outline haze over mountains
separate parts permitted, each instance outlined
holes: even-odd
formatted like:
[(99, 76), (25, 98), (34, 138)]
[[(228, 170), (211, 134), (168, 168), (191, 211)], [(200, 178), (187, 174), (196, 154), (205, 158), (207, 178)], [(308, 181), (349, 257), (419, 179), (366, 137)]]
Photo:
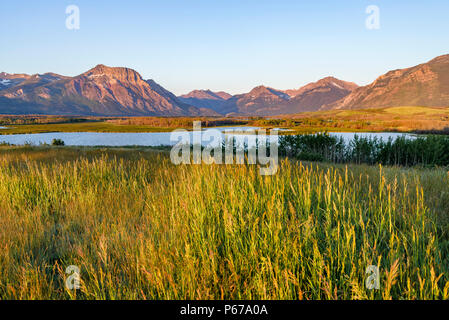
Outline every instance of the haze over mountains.
[(370, 85), (359, 87), (354, 83), (340, 80), (333, 77), (328, 77), (300, 88), (284, 91), (260, 85), (246, 94), (233, 95), (223, 92), (213, 92), (209, 90), (196, 90), (188, 94), (178, 97), (152, 80), (144, 80), (138, 72), (127, 68), (114, 68), (100, 65), (76, 77), (68, 77), (52, 73), (37, 75), (15, 74), (0, 73), (0, 114), (48, 114), (71, 115), (124, 116), (215, 116), (226, 115), (269, 116), (322, 110), (370, 108), (396, 106), (410, 106), (449, 107), (449, 55), (443, 55), (423, 64), (410, 68), (391, 71), (381, 76)]

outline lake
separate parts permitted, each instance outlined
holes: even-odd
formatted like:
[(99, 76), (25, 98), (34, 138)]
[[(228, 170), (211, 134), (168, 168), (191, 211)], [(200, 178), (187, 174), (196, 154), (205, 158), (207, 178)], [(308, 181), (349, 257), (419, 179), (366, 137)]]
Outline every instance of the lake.
[[(0, 142), (4, 142), (16, 145), (23, 145), (29, 143), (37, 145), (45, 143), (50, 145), (53, 139), (60, 139), (64, 141), (66, 145), (71, 146), (162, 146), (175, 145), (179, 140), (170, 141), (171, 132), (132, 133), (113, 133), (91, 132), (77, 132), (73, 133), (59, 132), (53, 133), (22, 134), (4, 135), (0, 135)], [(246, 134), (242, 131), (251, 130), (257, 130), (257, 127), (220, 127), (202, 130), (206, 132), (211, 129), (219, 130), (224, 137), (226, 131), (230, 131), (235, 130), (233, 134), (226, 134), (226, 137), (234, 137), (238, 144), (243, 145), (245, 139), (250, 147), (256, 144), (256, 136), (250, 134)], [(366, 137), (377, 137), (386, 140), (390, 137), (394, 138), (405, 135), (409, 137), (413, 137), (412, 135), (400, 133), (389, 133), (385, 132), (379, 133), (357, 133), (343, 132), (341, 133), (329, 133), (330, 135), (343, 137), (347, 141), (353, 139), (355, 135)], [(203, 141), (203, 145), (207, 145), (209, 141)], [(190, 140), (193, 132), (189, 132)], [(270, 141), (277, 141), (274, 137)]]

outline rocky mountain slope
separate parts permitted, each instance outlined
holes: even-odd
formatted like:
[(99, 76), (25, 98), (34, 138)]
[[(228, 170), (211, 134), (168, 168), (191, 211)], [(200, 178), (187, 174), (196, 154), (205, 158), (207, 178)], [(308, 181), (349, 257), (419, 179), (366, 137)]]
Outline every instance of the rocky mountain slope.
[(426, 63), (413, 67), (391, 71), (381, 76), (371, 84), (357, 89), (342, 99), (334, 103), (328, 104), (322, 107), (323, 110), (340, 109), (349, 109), (372, 108), (398, 106), (416, 106), (439, 107), (445, 107), (449, 106), (449, 55), (442, 55)]

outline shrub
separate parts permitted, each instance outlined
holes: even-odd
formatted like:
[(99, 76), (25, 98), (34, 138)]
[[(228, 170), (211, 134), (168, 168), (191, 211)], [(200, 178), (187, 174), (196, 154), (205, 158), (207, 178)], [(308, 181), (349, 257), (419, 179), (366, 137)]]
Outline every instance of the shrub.
[(63, 140), (59, 139), (53, 139), (52, 141), (52, 145), (55, 146), (64, 146), (65, 144), (65, 142)]
[(340, 163), (373, 164), (408, 166), (449, 166), (449, 137), (445, 136), (430, 135), (413, 138), (405, 137), (391, 138), (386, 141), (373, 137), (360, 137), (356, 135), (352, 140), (346, 142), (341, 138), (332, 137), (325, 133), (306, 135), (284, 136), (280, 137), (279, 150), (281, 155), (296, 158), (300, 160), (311, 161), (323, 161)]

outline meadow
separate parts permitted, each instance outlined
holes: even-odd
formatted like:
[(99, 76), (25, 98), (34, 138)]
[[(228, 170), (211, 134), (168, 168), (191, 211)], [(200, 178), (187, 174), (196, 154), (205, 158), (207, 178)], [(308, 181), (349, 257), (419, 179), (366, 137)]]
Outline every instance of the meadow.
[[(261, 177), (255, 165), (172, 165), (166, 151), (141, 148), (121, 149), (50, 147), (3, 147), (0, 152), (0, 299), (447, 299), (449, 295), (449, 209), (448, 172), (444, 167), (414, 168), (314, 163), (283, 159), (277, 175)], [(72, 291), (65, 287), (66, 267), (77, 265), (81, 271), (81, 289)], [(380, 267), (380, 290), (369, 290), (365, 288), (366, 270), (371, 264)]]
[(0, 130), (0, 135), (7, 134), (22, 134), (56, 132), (164, 132), (171, 131), (176, 128), (192, 129), (194, 121), (202, 121), (202, 127), (227, 126), (250, 126), (263, 127), (268, 129), (276, 127), (290, 129), (290, 132), (281, 132), (285, 134), (328, 132), (395, 132), (449, 134), (449, 108), (415, 107), (403, 107), (351, 110), (339, 110), (310, 112), (266, 118), (262, 117), (247, 117), (243, 116), (230, 118), (222, 117), (201, 117), (195, 118), (175, 117), (82, 117), (31, 115), (27, 116), (19, 115), (0, 115), (0, 125), (9, 128)]
[(223, 118), (204, 118), (169, 117), (165, 118), (161, 117), (85, 117), (39, 116), (26, 116), (0, 115), (0, 125), (7, 128), (0, 130), (0, 135), (17, 134), (50, 133), (48, 132), (113, 132), (117, 133), (136, 132), (169, 132), (175, 129), (180, 128), (192, 130), (194, 121), (202, 121), (202, 127), (223, 126), (241, 126), (249, 124), (249, 121), (237, 118), (233, 119)]
[(354, 132), (397, 132), (420, 133), (449, 134), (449, 108), (426, 107), (410, 106), (399, 106), (395, 107), (369, 109), (347, 110), (337, 110), (300, 113), (279, 118), (291, 124), (289, 126), (295, 133), (308, 132), (320, 132), (324, 131), (333, 132), (347, 131)]

